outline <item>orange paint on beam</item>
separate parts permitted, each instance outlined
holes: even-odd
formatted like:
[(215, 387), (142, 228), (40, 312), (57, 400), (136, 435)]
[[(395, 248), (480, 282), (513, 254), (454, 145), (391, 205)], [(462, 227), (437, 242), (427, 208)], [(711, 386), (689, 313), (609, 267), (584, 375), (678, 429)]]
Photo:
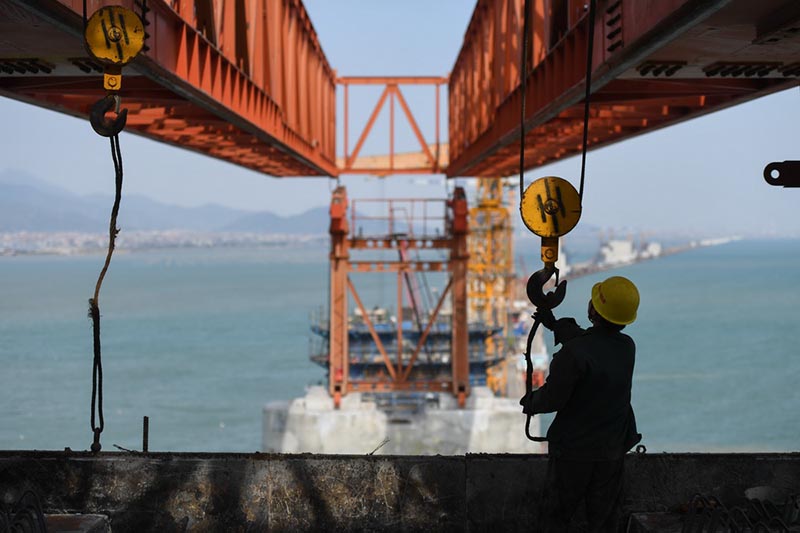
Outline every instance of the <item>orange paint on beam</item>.
[[(144, 123), (143, 115), (129, 130), (174, 145), (174, 123), (159, 123), (160, 119), (180, 119), (182, 110), (190, 110), (193, 115), (185, 124), (201, 137), (206, 124), (212, 132), (225, 123), (238, 132), (237, 139), (253, 138), (260, 147), (245, 146), (252, 155), (244, 159), (239, 152), (213, 149), (201, 139), (190, 139), (187, 148), (277, 176), (338, 175), (335, 160), (335, 107), (320, 105), (334, 100), (336, 78), (324, 55), (305, 9), (299, 0), (276, 0), (268, 2), (213, 2), (205, 0), (148, 1), (148, 50), (123, 72), (122, 107), (131, 102), (137, 109), (161, 107), (163, 114), (148, 113), (156, 127)], [(100, 74), (80, 71), (71, 57), (88, 63), (82, 41), (81, 0), (43, 0), (35, 2), (4, 0), (27, 14), (21, 20), (31, 39), (7, 48), (0, 42), (0, 58), (39, 57), (54, 65), (51, 76), (36, 74), (11, 78), (0, 77), (0, 94), (85, 118), (90, 104), (104, 96)], [(70, 78), (59, 93), (42, 94), (34, 85), (47, 85), (48, 76), (58, 81)], [(89, 3), (90, 13), (106, 5), (120, 5), (139, 12), (133, 1), (95, 0)], [(74, 100), (74, 96), (86, 94), (91, 101)], [(27, 89), (19, 84), (20, 79), (31, 85)]]

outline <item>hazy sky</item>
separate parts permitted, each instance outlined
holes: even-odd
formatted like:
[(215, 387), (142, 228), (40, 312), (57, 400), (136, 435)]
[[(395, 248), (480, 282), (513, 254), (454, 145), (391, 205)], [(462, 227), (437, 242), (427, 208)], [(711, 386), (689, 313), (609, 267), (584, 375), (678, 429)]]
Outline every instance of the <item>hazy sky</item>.
[[(797, 129), (800, 122), (800, 92), (797, 88), (590, 153), (588, 157), (583, 222), (597, 226), (726, 234), (768, 234), (800, 236), (800, 190), (769, 187), (761, 176), (767, 162), (800, 158)], [(329, 61), (340, 75), (447, 75), (455, 60), (475, 2), (467, 0), (408, 0), (401, 2), (366, 0), (304, 0)], [(251, 210), (269, 210), (281, 214), (293, 214), (328, 203), (332, 181), (324, 178), (272, 178), (222, 162), (127, 134), (121, 140), (126, 172), (124, 193), (145, 195), (164, 202), (187, 206), (214, 203)], [(97, 136), (86, 122), (0, 97), (0, 169), (17, 168), (77, 193), (113, 193), (113, 174), (107, 141)], [(442, 197), (446, 186), (442, 178), (394, 177), (387, 180), (362, 177), (342, 178), (353, 197), (399, 196)], [(577, 184), (581, 162), (576, 157), (528, 173), (527, 182), (544, 175), (559, 175)], [(432, 93), (410, 89), (405, 92), (424, 129), (432, 124)], [(378, 94), (352, 93), (353, 129), (364, 122)], [(365, 152), (379, 153), (388, 151), (385, 134), (365, 146)], [(337, 143), (340, 154), (343, 146), (340, 130)], [(399, 137), (411, 149), (409, 135)], [(376, 133), (386, 130), (383, 118)], [(351, 133), (351, 148), (358, 132)]]

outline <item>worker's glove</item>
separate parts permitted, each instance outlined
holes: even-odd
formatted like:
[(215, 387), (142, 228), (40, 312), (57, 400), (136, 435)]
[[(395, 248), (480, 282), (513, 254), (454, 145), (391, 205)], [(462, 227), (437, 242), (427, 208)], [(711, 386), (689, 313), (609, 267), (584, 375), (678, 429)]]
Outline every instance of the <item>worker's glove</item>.
[(540, 307), (536, 311), (532, 317), (537, 320), (545, 327), (550, 330), (554, 329), (556, 323), (556, 319), (551, 309)]
[(528, 393), (520, 399), (519, 403), (523, 408), (523, 413), (528, 414), (532, 411), (532, 400), (533, 398), (532, 393)]

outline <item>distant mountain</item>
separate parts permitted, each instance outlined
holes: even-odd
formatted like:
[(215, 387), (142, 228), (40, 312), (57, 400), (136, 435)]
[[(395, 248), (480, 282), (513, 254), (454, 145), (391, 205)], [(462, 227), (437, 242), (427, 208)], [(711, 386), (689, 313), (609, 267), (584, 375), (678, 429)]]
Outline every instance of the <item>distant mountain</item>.
[(64, 190), (50, 185), (23, 172), (6, 171), (0, 174), (0, 231), (92, 231), (99, 221), (91, 214), (86, 212), (78, 198)]
[(329, 224), (329, 211), (327, 207), (317, 207), (300, 214), (286, 217), (282, 217), (269, 212), (259, 212), (243, 216), (222, 228), (225, 231), (236, 231), (295, 234), (310, 234), (327, 233)]
[[(113, 200), (111, 196), (98, 195), (80, 196), (41, 180), (23, 171), (15, 170), (0, 171), (0, 232), (36, 231), (42, 232), (70, 231), (99, 233), (106, 231)], [(143, 231), (177, 229), (195, 231), (227, 231), (294, 234), (307, 234), (326, 233), (328, 226), (327, 208), (316, 208), (299, 215), (282, 217), (269, 212), (252, 212), (214, 205), (189, 208), (164, 204), (142, 196), (123, 194), (118, 223), (119, 227), (128, 231)]]
[[(238, 219), (245, 216), (247, 212), (212, 204), (193, 208), (189, 208), (163, 204), (146, 197), (138, 195), (127, 195), (123, 195), (119, 218), (119, 226), (126, 229), (135, 230), (154, 230), (177, 229), (200, 231), (216, 231)], [(82, 198), (99, 215), (105, 219), (109, 216), (113, 198), (101, 195), (90, 195)]]

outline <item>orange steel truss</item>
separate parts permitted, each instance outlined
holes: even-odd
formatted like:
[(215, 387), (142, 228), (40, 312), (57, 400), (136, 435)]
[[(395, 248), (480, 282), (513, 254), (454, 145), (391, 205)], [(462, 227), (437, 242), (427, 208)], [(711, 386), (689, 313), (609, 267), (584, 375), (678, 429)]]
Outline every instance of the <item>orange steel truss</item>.
[[(468, 214), (466, 197), (462, 188), (456, 188), (452, 200), (387, 200), (386, 215), (374, 217), (357, 214), (356, 205), (358, 201), (354, 201), (350, 220), (347, 213), (350, 206), (345, 188), (340, 186), (333, 193), (330, 209), (331, 222), (329, 231), (331, 236), (328, 356), (329, 366), (329, 390), (337, 408), (343, 396), (350, 392), (422, 391), (453, 393), (463, 407), (470, 392), (469, 377), (467, 309), (467, 248)], [(397, 281), (396, 353), (391, 354), (382, 341), (350, 276), (350, 272), (372, 272), (395, 273)], [(404, 349), (403, 312), (406, 302), (414, 303), (414, 292), (409, 274), (418, 271), (449, 272), (448, 280), (433, 309), (425, 316), (416, 315), (418, 326), (425, 325), (416, 345), (411, 351)], [(452, 299), (451, 331), (450, 376), (446, 379), (420, 377), (411, 373), (448, 296)], [(386, 368), (379, 376), (355, 379), (350, 376), (349, 321), (348, 294), (352, 297)], [(399, 261), (388, 261), (373, 259), (355, 261), (351, 259), (351, 251), (360, 252), (391, 250), (398, 252)], [(409, 249), (449, 250), (449, 258), (445, 260), (414, 259), (407, 253)], [(444, 232), (435, 233), (425, 224), (437, 221), (434, 203), (442, 207)], [(354, 233), (359, 223), (370, 224), (371, 219), (388, 223), (385, 228), (367, 230), (368, 236), (360, 229)], [(404, 212), (405, 226), (397, 223), (399, 210)]]
[[(134, 62), (123, 70), (122, 107), (129, 109), (128, 131), (276, 176), (337, 175), (335, 159), (335, 76), (320, 46), (310, 20), (300, 0), (271, 0), (267, 2), (208, 0), (148, 0), (146, 16), (147, 48)], [(0, 91), (2, 95), (86, 118), (90, 105), (103, 96), (102, 68), (87, 57), (82, 41), (82, 0), (0, 0)], [(87, 0), (88, 14), (106, 5), (122, 5), (141, 14), (141, 3), (132, 1)]]
[[(343, 87), (344, 97), (343, 125), (344, 129), (344, 157), (338, 161), (339, 171), (346, 174), (368, 174), (382, 176), (393, 174), (431, 174), (440, 173), (446, 165), (447, 153), (440, 142), (440, 87), (449, 81), (446, 77), (396, 76), (392, 77), (341, 77), (336, 81)], [(349, 110), (349, 87), (354, 86), (369, 86), (382, 84), (384, 88), (373, 110), (352, 151), (349, 150), (350, 117)], [(401, 90), (399, 85), (427, 85), (433, 87), (432, 95), (435, 99), (435, 128), (434, 141), (431, 145), (425, 138)], [(359, 158), (362, 148), (388, 98), (389, 104), (389, 154), (383, 156)], [(398, 103), (419, 144), (420, 152), (398, 154), (395, 149), (395, 121), (396, 103)]]
[[(800, 22), (800, 5), (796, 2), (753, 2), (749, 0), (598, 0), (595, 23), (589, 148), (598, 147), (723, 108), (798, 84), (800, 73), (800, 41), (795, 34)], [(479, 0), (449, 80), (449, 139), (450, 159), (447, 176), (506, 176), (518, 172), (521, 97), (519, 68), (524, 0)], [(530, 18), (532, 29), (528, 52), (525, 130), (526, 134), (525, 167), (530, 168), (581, 152), (588, 27), (584, 0), (532, 0)]]
[[(129, 110), (128, 131), (276, 176), (337, 176), (341, 173), (400, 174), (445, 172), (449, 176), (506, 176), (517, 172), (521, 104), (519, 64), (524, 0), (478, 0), (450, 77), (337, 77), (327, 61), (301, 0), (146, 0), (146, 50), (124, 70), (122, 101)], [(800, 71), (800, 3), (790, 0), (596, 0), (589, 148), (605, 145), (799, 84)], [(0, 94), (85, 118), (91, 104), (102, 96), (101, 66), (89, 59), (82, 45), (82, 0), (0, 0)], [(531, 31), (526, 72), (526, 168), (540, 165), (581, 151), (588, 28), (587, 0), (530, 0)], [(423, 135), (399, 86), (414, 84), (430, 85), (438, 107), (441, 85), (448, 83), (449, 143), (441, 143), (437, 110), (434, 140)], [(351, 153), (349, 145), (349, 87), (358, 85), (384, 85), (382, 95)], [(361, 156), (363, 145), (383, 107), (390, 112), (389, 155)], [(395, 104), (399, 105), (421, 147), (419, 153), (396, 153), (394, 138)], [(344, 157), (336, 162), (336, 84), (344, 89)], [(106, 5), (122, 5), (140, 13), (142, 0), (87, 0), (88, 14)]]

